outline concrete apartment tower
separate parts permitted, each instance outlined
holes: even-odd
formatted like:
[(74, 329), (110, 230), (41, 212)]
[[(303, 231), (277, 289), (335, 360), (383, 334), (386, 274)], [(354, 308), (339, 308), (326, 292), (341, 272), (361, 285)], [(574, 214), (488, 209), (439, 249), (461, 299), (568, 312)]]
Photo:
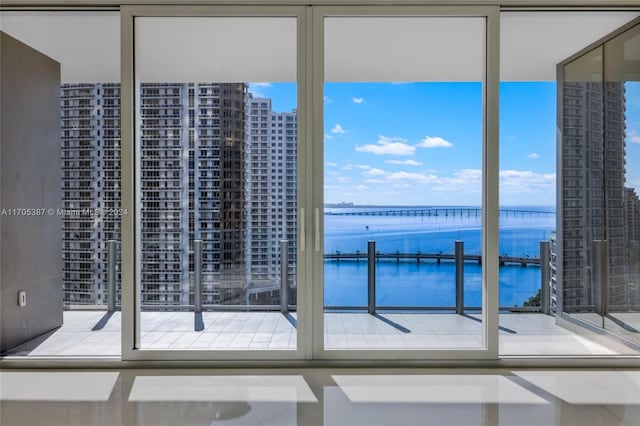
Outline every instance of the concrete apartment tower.
[(558, 237), (563, 238), (563, 294), (565, 311), (587, 309), (595, 304), (597, 289), (594, 288), (592, 244), (594, 240), (608, 240), (608, 280), (609, 308), (629, 306), (628, 263), (627, 225), (625, 218), (624, 192), (625, 176), (625, 92), (623, 83), (565, 82), (563, 89), (562, 157), (562, 197), (563, 235)]
[(247, 222), (248, 272), (249, 277), (248, 294), (248, 302), (252, 304), (277, 303), (280, 289), (280, 276), (281, 240), (288, 240), (288, 261), (289, 286), (293, 293), (296, 288), (295, 276), (296, 272), (297, 185), (297, 116), (295, 110), (288, 112), (273, 112), (271, 98), (255, 98), (249, 93), (246, 100), (247, 109), (247, 198), (248, 218)]
[[(193, 303), (193, 265), (192, 242), (195, 238), (203, 240), (203, 303), (243, 303), (246, 297), (245, 204), (245, 156), (246, 136), (245, 101), (246, 87), (244, 83), (206, 84), (168, 83), (164, 84), (143, 84), (140, 88), (140, 112), (136, 123), (140, 146), (140, 194), (142, 303), (146, 305), (180, 305)], [(63, 206), (68, 209), (89, 209), (99, 212), (120, 208), (120, 180), (119, 84), (84, 84), (62, 86), (62, 134)], [(63, 227), (64, 297), (67, 304), (106, 304), (106, 239), (120, 240), (120, 219), (116, 214), (66, 216)]]
[(63, 227), (62, 254), (64, 265), (63, 285), (65, 305), (102, 305), (107, 303), (107, 240), (120, 241), (120, 197), (120, 84), (64, 84), (61, 88), (61, 144), (62, 165)]

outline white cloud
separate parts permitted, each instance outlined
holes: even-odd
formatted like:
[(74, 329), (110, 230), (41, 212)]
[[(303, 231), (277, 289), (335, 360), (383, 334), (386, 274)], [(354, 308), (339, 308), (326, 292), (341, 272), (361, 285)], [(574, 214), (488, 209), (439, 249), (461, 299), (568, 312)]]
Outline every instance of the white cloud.
[(342, 167), (343, 170), (351, 170), (355, 168), (357, 169), (366, 170), (370, 170), (372, 167), (368, 165), (360, 164), (353, 164), (349, 163)]
[(555, 205), (556, 183), (556, 173), (539, 173), (523, 170), (502, 170), (499, 175), (500, 179), (500, 199), (502, 204), (509, 205), (533, 205), (537, 204), (544, 205)]
[(423, 163), (413, 160), (408, 159), (406, 160), (388, 160), (384, 162), (390, 164), (404, 165), (417, 166), (421, 166)]
[(403, 184), (407, 182), (407, 181), (417, 183), (423, 184), (436, 182), (438, 179), (436, 175), (431, 174), (413, 173), (402, 171), (388, 174), (387, 177), (390, 182), (397, 184)]
[(357, 104), (361, 104), (364, 103), (364, 99), (362, 98), (352, 97), (352, 101)]
[(534, 152), (529, 154), (528, 153), (527, 158), (532, 159), (538, 159), (540, 156), (540, 154)]
[(625, 184), (629, 187), (636, 188), (640, 188), (640, 175), (636, 176), (629, 172), (629, 174), (627, 178), (627, 184)]
[(479, 169), (462, 169), (454, 171), (453, 175), (449, 177), (445, 177), (438, 180), (439, 186), (433, 188), (436, 191), (440, 191), (444, 192), (451, 191), (458, 192), (477, 193), (481, 192), (482, 184), (482, 171)]
[(386, 172), (380, 169), (375, 168), (371, 168), (364, 172), (365, 177), (366, 176), (382, 176), (386, 175)]
[(502, 170), (499, 175), (500, 179), (500, 188), (502, 193), (523, 193), (546, 192), (555, 191), (556, 181), (556, 173), (538, 173), (530, 171), (512, 170)]
[[(505, 197), (505, 199), (512, 199), (514, 195), (521, 198), (522, 194), (536, 194), (540, 196), (547, 194), (551, 194), (555, 193), (556, 177), (555, 173), (538, 173), (529, 171), (515, 170), (503, 170), (499, 172), (500, 195)], [(462, 169), (456, 171), (450, 176), (435, 179), (433, 190), (438, 192), (481, 193), (482, 183), (482, 171), (479, 169)]]
[(356, 166), (366, 171), (362, 175), (366, 177), (365, 182), (369, 183), (384, 184), (390, 184), (397, 188), (406, 188), (413, 185), (431, 183), (438, 180), (434, 174), (416, 173), (412, 173), (404, 171), (396, 172), (391, 173), (383, 170), (366, 166)]
[(628, 140), (631, 144), (632, 143), (640, 144), (640, 136), (636, 130), (634, 129), (633, 128), (630, 132), (630, 135), (628, 136)]
[(416, 145), (417, 147), (428, 148), (448, 148), (453, 146), (452, 143), (440, 137), (434, 137), (426, 136), (420, 143)]
[(361, 152), (367, 152), (379, 155), (388, 155), (409, 156), (415, 153), (415, 147), (407, 144), (405, 139), (397, 137), (388, 137), (380, 135), (377, 144), (368, 144), (356, 147), (356, 151)]
[(409, 183), (396, 183), (392, 185), (394, 188), (401, 189), (411, 189), (415, 186)]
[(324, 103), (327, 103), (328, 104), (333, 102), (333, 99), (328, 96), (324, 96)]
[(254, 98), (265, 98), (266, 96), (262, 93), (261, 89), (266, 88), (272, 87), (272, 84), (268, 82), (251, 82), (253, 83), (249, 83), (249, 86), (248, 91), (253, 94)]
[(377, 186), (384, 185), (388, 184), (387, 180), (378, 178), (367, 178), (369, 179), (365, 179), (364, 182), (372, 184), (374, 184)]
[(325, 134), (324, 137), (326, 139), (334, 139), (334, 136), (333, 136), (329, 134)]
[(364, 165), (358, 164), (360, 165), (355, 165), (354, 167), (364, 170), (370, 170), (372, 167), (368, 165)]
[(327, 166), (332, 167), (337, 167), (337, 164), (333, 162), (327, 162)]
[(368, 186), (364, 185), (359, 185), (355, 188), (361, 191), (368, 190), (369, 188)]
[(342, 134), (346, 133), (346, 131), (340, 124), (336, 124), (332, 130), (331, 129), (331, 133), (338, 134)]
[(327, 184), (327, 185), (340, 184), (346, 184), (351, 182), (353, 180), (349, 177), (345, 176), (342, 175), (338, 172), (334, 170), (329, 170), (325, 171), (325, 180)]

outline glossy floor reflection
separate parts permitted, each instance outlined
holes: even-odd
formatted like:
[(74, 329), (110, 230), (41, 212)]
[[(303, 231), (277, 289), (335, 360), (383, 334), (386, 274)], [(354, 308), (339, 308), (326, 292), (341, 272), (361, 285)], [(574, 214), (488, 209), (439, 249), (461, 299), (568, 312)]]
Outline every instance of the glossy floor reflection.
[(640, 426), (640, 371), (620, 370), (499, 370), (367, 369), (165, 370), (62, 371), (0, 371), (0, 422), (3, 426), (74, 425), (298, 425), (303, 426), (326, 425), (364, 426), (459, 425), (508, 425), (529, 426), (564, 425), (589, 426)]

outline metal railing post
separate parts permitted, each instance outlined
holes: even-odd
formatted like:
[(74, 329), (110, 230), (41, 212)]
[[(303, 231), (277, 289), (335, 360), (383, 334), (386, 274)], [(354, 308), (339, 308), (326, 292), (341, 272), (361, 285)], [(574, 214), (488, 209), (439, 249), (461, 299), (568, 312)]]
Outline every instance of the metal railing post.
[(543, 314), (550, 314), (550, 297), (551, 293), (550, 288), (550, 241), (540, 241), (540, 254), (541, 276), (541, 309)]
[(116, 240), (107, 240), (107, 286), (108, 308), (108, 312), (115, 312), (116, 308), (116, 296), (117, 292), (116, 287)]
[(194, 310), (197, 314), (202, 312), (202, 240), (194, 240), (193, 243), (194, 265)]
[(288, 250), (289, 244), (288, 240), (281, 240), (280, 243), (280, 297), (281, 313), (288, 313), (289, 280), (288, 267)]
[(592, 274), (594, 298), (595, 309), (597, 313), (603, 317), (608, 313), (608, 240), (594, 240), (592, 243)]
[(455, 241), (455, 265), (456, 287), (456, 314), (464, 314), (464, 241)]
[(375, 260), (376, 253), (375, 248), (375, 241), (368, 241), (368, 308), (368, 313), (372, 315), (376, 313), (376, 274), (375, 267), (376, 269)]

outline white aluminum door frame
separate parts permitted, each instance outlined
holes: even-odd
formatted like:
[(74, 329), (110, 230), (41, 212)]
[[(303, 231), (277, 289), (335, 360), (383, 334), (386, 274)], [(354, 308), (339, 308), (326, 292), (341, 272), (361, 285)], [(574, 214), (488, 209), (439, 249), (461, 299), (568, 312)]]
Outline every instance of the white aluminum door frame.
[[(374, 6), (317, 6), (313, 12), (313, 82), (312, 96), (313, 108), (312, 128), (313, 132), (313, 183), (314, 188), (312, 206), (314, 211), (313, 284), (313, 358), (328, 360), (443, 360), (498, 359), (498, 250), (499, 138), (498, 125), (499, 55), (499, 8), (492, 6)], [(351, 350), (335, 349), (327, 350), (324, 346), (323, 222), (323, 167), (324, 147), (323, 142), (324, 126), (323, 122), (324, 106), (323, 98), (324, 76), (324, 17), (343, 17), (423, 16), (428, 17), (479, 17), (485, 19), (485, 51), (483, 99), (482, 196), (482, 314), (483, 346), (477, 349), (396, 350)]]
[[(306, 44), (310, 38), (307, 24), (310, 13), (309, 8), (296, 6), (122, 6), (121, 11), (121, 73), (122, 199), (122, 207), (130, 213), (122, 218), (122, 360), (156, 360), (203, 361), (234, 360), (240, 361), (255, 360), (298, 360), (310, 357), (310, 296), (307, 252), (304, 247), (305, 233), (304, 224), (312, 221), (304, 216), (310, 182), (307, 174), (301, 172), (311, 168), (305, 166), (309, 156), (309, 109), (306, 104), (307, 100), (303, 94), (309, 84), (309, 51)], [(139, 254), (140, 244), (139, 215), (137, 209), (138, 192), (140, 187), (138, 164), (138, 150), (135, 131), (136, 116), (135, 91), (136, 86), (134, 25), (136, 17), (291, 17), (297, 20), (297, 65), (298, 137), (298, 239), (301, 243), (298, 248), (297, 279), (298, 284), (297, 317), (297, 348), (293, 350), (199, 350), (141, 349), (139, 284), (140, 274)]]

